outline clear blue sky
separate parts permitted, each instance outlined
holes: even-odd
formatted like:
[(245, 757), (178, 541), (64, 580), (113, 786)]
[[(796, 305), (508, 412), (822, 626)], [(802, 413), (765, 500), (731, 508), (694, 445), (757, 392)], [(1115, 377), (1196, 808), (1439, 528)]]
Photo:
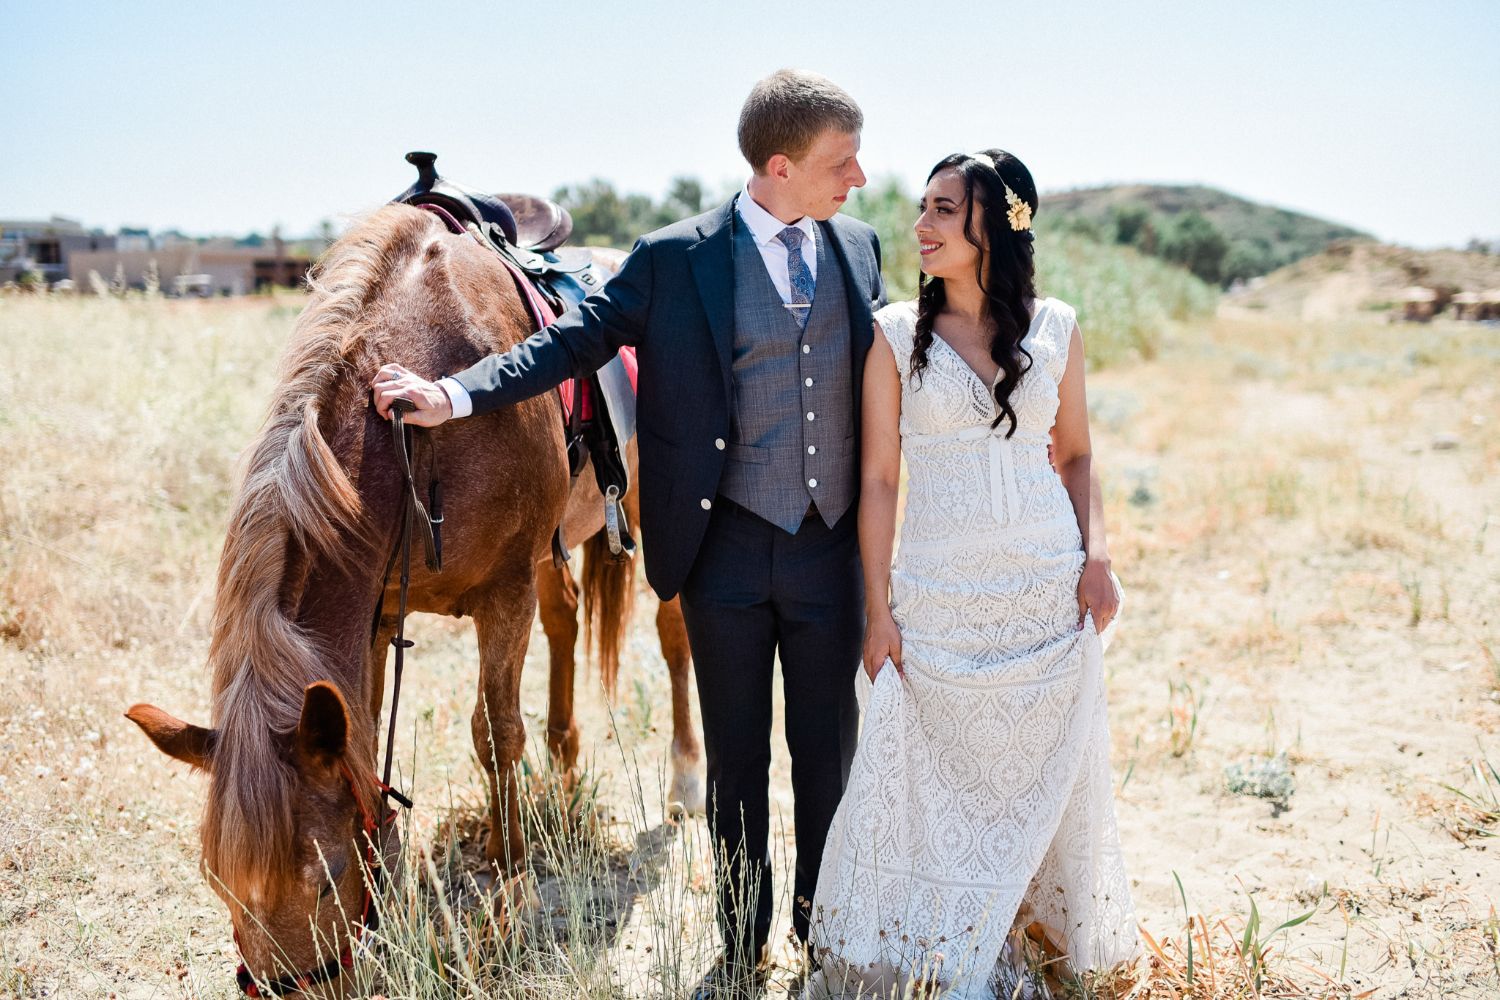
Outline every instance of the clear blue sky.
[(849, 89), (867, 112), (862, 160), (870, 176), (899, 175), (913, 187), (946, 152), (998, 144), (1025, 159), (1043, 190), (1122, 181), (1199, 182), (1356, 226), (1390, 240), (1426, 247), (1500, 234), (1500, 2), (1010, 3), (763, 2), (718, 4), (638, 0), (612, 3), (36, 2), (0, 0), (0, 60), (7, 91), (0, 110), (0, 218), (67, 216), (98, 226), (178, 227), (188, 232), (313, 231), (318, 221), (372, 208), (406, 186), (415, 173), (400, 158), (407, 149), (434, 149), (446, 174), (478, 186), (543, 192), (595, 176), (658, 197), (674, 174), (698, 175), (714, 189), (744, 176), (733, 133), (738, 107), (753, 81), (784, 64), (819, 70)]

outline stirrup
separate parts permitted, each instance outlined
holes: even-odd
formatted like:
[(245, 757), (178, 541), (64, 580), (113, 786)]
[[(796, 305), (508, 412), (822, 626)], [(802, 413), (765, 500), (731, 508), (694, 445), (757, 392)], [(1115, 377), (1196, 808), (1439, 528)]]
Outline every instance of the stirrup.
[(619, 487), (611, 484), (605, 495), (605, 524), (610, 553), (618, 558), (633, 558), (636, 552), (636, 543), (629, 533), (620, 493)]

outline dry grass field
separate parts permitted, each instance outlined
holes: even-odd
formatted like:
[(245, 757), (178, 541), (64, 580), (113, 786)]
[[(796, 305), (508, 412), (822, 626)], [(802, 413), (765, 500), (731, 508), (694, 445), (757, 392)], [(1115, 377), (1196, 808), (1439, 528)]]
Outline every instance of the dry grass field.
[[(1136, 996), (1495, 997), (1500, 989), (1500, 572), (1500, 329), (1440, 323), (1414, 328), (1360, 320), (1306, 325), (1231, 314), (1169, 329), (1153, 359), (1119, 364), (1090, 376), (1091, 413), (1106, 488), (1115, 567), (1128, 592), (1119, 634), (1107, 660), (1119, 818), (1142, 926), (1152, 942), (1133, 990)], [(205, 657), (213, 578), (235, 460), (261, 420), (274, 360), (300, 306), (298, 297), (209, 302), (0, 298), (0, 997), (234, 997), (227, 915), (196, 868), (202, 778), (163, 758), (120, 713), (143, 699), (197, 722), (208, 721)], [(638, 600), (619, 697), (612, 711), (590, 681), (579, 696), (590, 768), (568, 833), (540, 775), (527, 821), (537, 847), (541, 906), (523, 919), (528, 933), (502, 939), (471, 881), (480, 784), (468, 731), (477, 669), (468, 623), (417, 616), (400, 726), (401, 769), (418, 802), (407, 828), (407, 873), (390, 899), (385, 949), (358, 962), (353, 986), (392, 997), (676, 995), (714, 952), (702, 819), (668, 822), (662, 811), (669, 687), (651, 627), (653, 599)], [(539, 629), (529, 655), (522, 704), (535, 733), (542, 732), (547, 662)], [(783, 746), (772, 764), (786, 859), (792, 813)], [(1108, 993), (1109, 986), (1051, 983), (1053, 993)]]

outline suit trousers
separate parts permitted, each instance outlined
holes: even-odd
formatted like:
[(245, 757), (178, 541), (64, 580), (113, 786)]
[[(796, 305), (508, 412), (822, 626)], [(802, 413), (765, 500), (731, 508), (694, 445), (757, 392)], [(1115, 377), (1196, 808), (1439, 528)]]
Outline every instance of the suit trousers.
[(791, 762), (796, 855), (793, 883), (793, 928), (799, 940), (807, 942), (811, 902), (828, 829), (847, 781), (857, 738), (858, 710), (854, 689), (864, 630), (863, 579), (858, 553), (856, 504), (830, 529), (814, 511), (790, 534), (720, 495), (694, 564), (680, 594), (695, 666), (707, 762), (709, 828), (714, 843), (720, 926), (729, 954), (753, 958), (769, 938), (774, 901), (768, 852), (769, 822), (768, 794), (774, 662), (780, 656), (785, 704), (784, 728)]

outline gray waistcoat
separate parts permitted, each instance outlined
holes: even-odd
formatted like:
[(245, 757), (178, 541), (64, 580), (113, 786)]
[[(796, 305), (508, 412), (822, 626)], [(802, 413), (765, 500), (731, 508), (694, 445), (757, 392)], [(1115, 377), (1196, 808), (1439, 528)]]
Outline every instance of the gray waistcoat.
[(735, 325), (733, 341), (732, 435), (719, 493), (789, 532), (795, 533), (812, 502), (830, 527), (847, 511), (854, 498), (857, 480), (848, 306), (842, 267), (829, 249), (826, 231), (818, 230), (816, 286), (807, 326), (801, 330), (773, 284), (748, 226), (736, 218), (733, 252), (735, 275)]

